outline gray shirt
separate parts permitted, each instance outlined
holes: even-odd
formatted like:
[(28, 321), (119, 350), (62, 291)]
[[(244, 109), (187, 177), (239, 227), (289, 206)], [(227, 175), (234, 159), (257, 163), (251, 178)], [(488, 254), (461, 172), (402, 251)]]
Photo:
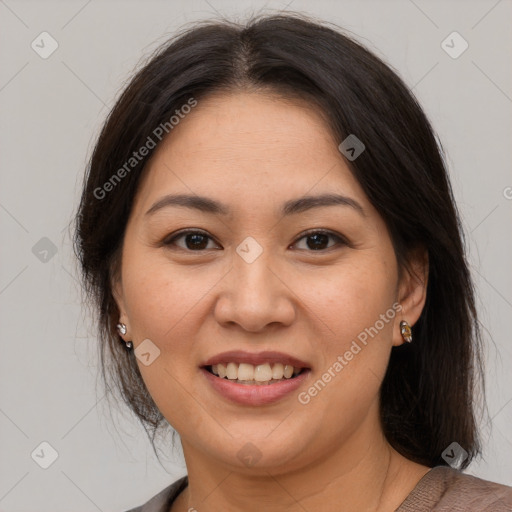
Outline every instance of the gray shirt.
[[(468, 475), (446, 466), (437, 466), (430, 470), (419, 482), (395, 512), (512, 512), (512, 487), (491, 482)], [(171, 506), (181, 491), (188, 486), (188, 477), (184, 476), (161, 491), (144, 504), (126, 512), (169, 512)]]

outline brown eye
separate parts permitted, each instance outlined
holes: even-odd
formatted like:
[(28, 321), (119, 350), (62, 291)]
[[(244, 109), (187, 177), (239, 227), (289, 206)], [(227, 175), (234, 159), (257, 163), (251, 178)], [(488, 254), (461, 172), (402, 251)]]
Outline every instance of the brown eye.
[[(166, 247), (175, 246), (187, 251), (196, 252), (218, 248), (220, 248), (207, 233), (200, 231), (189, 231), (181, 232), (165, 239), (164, 244)], [(320, 230), (315, 230), (302, 235), (294, 245), (297, 245), (299, 241), (305, 240), (305, 247), (298, 247), (299, 250), (314, 251), (324, 251), (336, 245), (348, 245), (348, 243), (340, 236), (328, 231)], [(211, 241), (215, 246), (208, 245)], [(334, 244), (329, 242), (334, 240)]]
[(341, 237), (328, 231), (318, 230), (316, 231), (311, 231), (302, 236), (299, 240), (306, 240), (305, 247), (299, 247), (300, 250), (322, 251), (330, 248), (336, 244), (329, 245), (329, 239), (335, 240), (343, 245), (346, 245), (346, 243)]
[[(208, 247), (208, 243), (213, 240), (210, 236), (203, 232), (199, 231), (185, 231), (168, 238), (164, 242), (164, 246), (170, 246), (175, 245), (185, 250), (194, 251), (200, 251), (214, 248), (216, 247)], [(183, 238), (184, 242), (180, 244), (175, 242), (182, 240)]]

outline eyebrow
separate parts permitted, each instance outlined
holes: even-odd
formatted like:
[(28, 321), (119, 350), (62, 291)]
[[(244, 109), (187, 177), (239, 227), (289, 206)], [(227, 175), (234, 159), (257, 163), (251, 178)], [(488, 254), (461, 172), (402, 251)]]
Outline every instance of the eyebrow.
[[(172, 195), (167, 195), (156, 201), (146, 213), (146, 215), (151, 215), (160, 210), (167, 207), (182, 207), (197, 210), (204, 213), (228, 216), (230, 212), (229, 207), (213, 199), (207, 197), (195, 195), (180, 194)], [(337, 194), (323, 194), (315, 196), (306, 196), (296, 199), (290, 200), (284, 203), (281, 210), (282, 215), (287, 216), (304, 212), (315, 208), (338, 205), (351, 207), (364, 217), (366, 214), (364, 209), (356, 200), (349, 197)]]

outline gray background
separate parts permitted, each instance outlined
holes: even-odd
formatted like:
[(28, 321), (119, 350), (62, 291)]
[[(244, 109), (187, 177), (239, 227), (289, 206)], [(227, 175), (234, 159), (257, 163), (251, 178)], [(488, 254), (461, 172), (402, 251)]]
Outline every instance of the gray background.
[[(510, 69), (512, 4), (509, 0), (451, 1), (404, 0), (388, 1), (223, 1), (219, 0), (155, 1), (75, 1), (48, 2), (0, 0), (0, 64), (1, 148), (0, 216), (1, 248), (0, 291), (1, 380), (0, 397), (0, 511), (91, 511), (124, 510), (142, 502), (186, 472), (181, 455), (169, 449), (165, 471), (157, 462), (142, 429), (128, 414), (111, 417), (101, 388), (96, 381), (97, 363), (92, 323), (81, 301), (67, 225), (77, 204), (83, 170), (98, 131), (118, 92), (140, 60), (186, 22), (226, 14), (242, 19), (253, 11), (284, 9), (305, 12), (336, 23), (357, 34), (359, 39), (395, 68), (417, 95), (446, 149), (453, 186), (466, 230), (472, 271), (478, 289), (480, 314), (486, 340), (489, 420), (483, 423), (484, 458), (469, 467), (470, 474), (512, 485), (512, 351), (510, 343), (510, 320), (512, 313), (511, 221), (512, 217), (511, 132), (512, 82)], [(60, 46), (49, 58), (43, 59), (30, 46), (42, 31), (48, 31)], [(440, 43), (455, 30), (469, 43), (469, 48), (455, 60), (445, 52)], [(46, 440), (59, 454), (49, 469), (42, 469), (30, 455), (37, 448), (41, 462), (51, 452), (37, 447)], [(51, 247), (45, 236), (58, 252), (52, 256)]]

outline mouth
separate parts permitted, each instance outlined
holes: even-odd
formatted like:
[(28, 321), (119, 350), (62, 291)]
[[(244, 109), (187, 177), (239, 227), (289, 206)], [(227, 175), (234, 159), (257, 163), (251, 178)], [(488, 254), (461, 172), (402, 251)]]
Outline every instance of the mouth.
[(259, 406), (268, 405), (279, 401), (289, 396), (309, 381), (312, 369), (307, 363), (295, 357), (283, 353), (271, 351), (256, 353), (251, 353), (243, 351), (232, 351), (219, 354), (205, 361), (199, 367), (208, 385), (217, 395), (240, 405)]
[(250, 385), (271, 385), (295, 378), (309, 369), (281, 363), (272, 363), (268, 362), (257, 365), (246, 363), (227, 362), (204, 366), (204, 369), (213, 375), (221, 379), (225, 379), (237, 384)]

